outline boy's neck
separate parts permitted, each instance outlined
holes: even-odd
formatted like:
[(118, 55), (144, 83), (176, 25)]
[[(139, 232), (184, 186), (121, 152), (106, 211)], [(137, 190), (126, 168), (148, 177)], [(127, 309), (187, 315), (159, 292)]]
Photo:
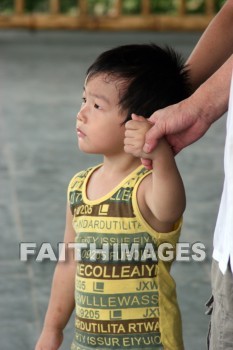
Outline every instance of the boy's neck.
[(124, 153), (122, 157), (117, 156), (113, 156), (109, 157), (105, 156), (104, 157), (103, 165), (94, 172), (89, 179), (87, 186), (87, 198), (90, 200), (97, 200), (111, 192), (112, 190), (141, 164), (140, 159), (131, 156)]
[(123, 156), (119, 156), (119, 155), (109, 157), (105, 156), (104, 155), (103, 165), (101, 169), (104, 175), (105, 174), (111, 175), (112, 174), (116, 175), (117, 174), (121, 175), (121, 174), (126, 176), (139, 166), (141, 165), (141, 162), (139, 158), (136, 158), (132, 156), (124, 154)]

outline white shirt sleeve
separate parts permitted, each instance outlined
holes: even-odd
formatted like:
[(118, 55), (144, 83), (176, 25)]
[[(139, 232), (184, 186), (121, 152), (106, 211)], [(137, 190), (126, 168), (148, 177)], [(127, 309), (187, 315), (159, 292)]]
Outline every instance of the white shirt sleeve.
[(226, 136), (224, 156), (224, 171), (225, 175), (224, 184), (219, 211), (216, 224), (214, 236), (214, 245), (213, 258), (219, 262), (219, 267), (223, 274), (226, 272), (227, 266), (230, 258), (230, 262), (232, 273), (233, 271), (233, 77), (232, 75), (229, 105), (226, 129)]

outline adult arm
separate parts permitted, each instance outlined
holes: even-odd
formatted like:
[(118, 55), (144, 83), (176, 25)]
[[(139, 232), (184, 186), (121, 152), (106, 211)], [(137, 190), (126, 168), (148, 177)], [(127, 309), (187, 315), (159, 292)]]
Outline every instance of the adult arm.
[[(75, 279), (76, 263), (72, 251), (68, 251), (66, 261), (64, 262), (58, 262), (54, 274), (49, 304), (45, 318), (43, 329), (39, 339), (34, 350), (57, 350), (60, 346), (63, 340), (63, 331), (71, 315), (74, 308), (74, 289)], [(69, 243), (74, 242), (74, 231), (72, 227), (72, 215), (69, 206), (67, 206), (66, 225), (64, 239), (64, 243), (68, 244)]]
[(211, 125), (215, 121), (222, 116), (223, 113), (227, 111), (232, 73), (233, 65), (233, 55), (231, 55), (225, 63), (206, 81), (188, 98), (176, 104), (155, 112), (149, 119), (154, 125), (147, 133), (144, 147), (144, 151), (147, 153), (151, 152), (157, 145), (159, 139), (165, 135), (175, 154), (177, 153), (185, 147), (196, 141), (204, 135)]
[(191, 54), (187, 61), (190, 68), (190, 78), (193, 90), (194, 91), (218, 69), (229, 57), (233, 52), (233, 0), (228, 0), (223, 6), (222, 8), (210, 23), (204, 32)]
[[(156, 147), (158, 141), (161, 137), (166, 136), (168, 141), (176, 154), (185, 147), (196, 141), (203, 136), (213, 122), (219, 118), (227, 110), (230, 82), (232, 74), (233, 31), (233, 0), (228, 0), (209, 25), (194, 49), (187, 62), (190, 67), (190, 78), (193, 91), (198, 88), (195, 94), (189, 98), (177, 104), (155, 112), (149, 119), (154, 125), (146, 137), (144, 151), (149, 152)], [(152, 162), (144, 160), (146, 166)], [(205, 81), (204, 86), (200, 85)]]

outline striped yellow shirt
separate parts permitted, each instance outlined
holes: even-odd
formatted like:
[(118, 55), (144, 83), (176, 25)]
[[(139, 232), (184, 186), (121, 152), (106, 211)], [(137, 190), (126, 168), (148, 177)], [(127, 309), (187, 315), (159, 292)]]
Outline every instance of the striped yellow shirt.
[(97, 200), (88, 200), (86, 193), (88, 179), (99, 166), (80, 172), (73, 177), (68, 188), (68, 199), (73, 215), (73, 226), (76, 234), (75, 241), (80, 247), (80, 258), (77, 264), (75, 287), (76, 316), (75, 325), (75, 335), (71, 348), (73, 350), (89, 350), (94, 349), (105, 350), (114, 349), (153, 350), (183, 350), (181, 319), (176, 296), (175, 283), (170, 274), (170, 268), (172, 261), (165, 262), (157, 258), (158, 247), (161, 243), (168, 242), (174, 247), (179, 238), (181, 226), (181, 219), (177, 224), (173, 231), (168, 233), (160, 233), (155, 231), (144, 219), (140, 212), (136, 197), (138, 187), (143, 178), (150, 173), (142, 165), (136, 169), (108, 194)]

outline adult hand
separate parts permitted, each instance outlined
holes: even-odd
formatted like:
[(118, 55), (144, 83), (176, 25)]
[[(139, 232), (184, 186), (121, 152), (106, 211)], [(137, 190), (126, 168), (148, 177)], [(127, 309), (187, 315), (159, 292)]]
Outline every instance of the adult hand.
[[(151, 152), (157, 145), (160, 138), (165, 136), (175, 155), (184, 148), (197, 140), (203, 136), (210, 126), (211, 122), (203, 114), (199, 112), (195, 105), (194, 106), (189, 98), (179, 103), (157, 111), (149, 118), (149, 121), (155, 125), (147, 132), (143, 151), (147, 153)], [(148, 160), (143, 160), (143, 163), (147, 168), (151, 161)]]

